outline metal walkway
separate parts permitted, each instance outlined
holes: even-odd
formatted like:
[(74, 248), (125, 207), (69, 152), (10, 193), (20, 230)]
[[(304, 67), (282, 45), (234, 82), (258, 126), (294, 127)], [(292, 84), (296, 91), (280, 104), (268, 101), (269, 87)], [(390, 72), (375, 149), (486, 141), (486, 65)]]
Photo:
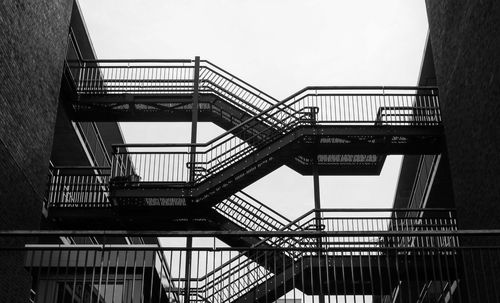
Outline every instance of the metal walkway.
[[(443, 135), (437, 90), (433, 88), (415, 87), (308, 87), (281, 101), (277, 100), (210, 62), (197, 59), (193, 60), (143, 60), (129, 61), (119, 60), (67, 62), (64, 92), (69, 98), (65, 105), (72, 119), (79, 121), (191, 121), (194, 125), (199, 121), (211, 121), (226, 129), (225, 133), (205, 143), (189, 144), (115, 144), (111, 168), (57, 169), (51, 179), (48, 203), (51, 207), (51, 216), (56, 218), (75, 219), (82, 215), (77, 209), (86, 208), (84, 217), (107, 218), (120, 217), (123, 221), (148, 223), (148, 218), (164, 219), (169, 218), (205, 217), (202, 224), (217, 220), (213, 207), (237, 194), (240, 190), (285, 164), (302, 175), (378, 175), (388, 154), (438, 154), (442, 151)], [(109, 222), (104, 220), (104, 228)]]
[[(427, 128), (439, 128), (441, 122), (437, 88), (407, 87), (308, 87), (280, 101), (208, 61), (198, 60), (119, 60), (81, 61), (67, 63), (66, 76), (69, 100), (66, 105), (72, 119), (79, 121), (182, 121), (186, 122), (211, 121), (223, 128), (235, 137), (231, 144), (239, 144), (234, 139), (239, 139), (252, 146), (261, 145), (271, 132), (280, 132), (292, 123), (302, 123), (306, 120), (314, 120), (315, 124), (336, 129), (329, 138), (321, 138), (338, 144), (374, 140), (373, 136), (363, 131), (345, 132), (343, 127), (363, 126), (369, 128), (379, 128), (378, 137), (406, 137), (405, 127), (412, 126), (414, 136), (428, 136)], [(387, 152), (375, 146), (365, 145), (356, 154), (339, 152), (318, 154), (319, 171), (325, 174), (379, 174)], [(302, 174), (311, 174), (312, 157), (311, 153), (294, 157), (285, 164)], [(343, 166), (339, 158), (356, 158), (360, 165)], [(192, 121), (192, 110), (197, 112), (197, 121)], [(432, 135), (439, 137), (441, 131), (437, 130)], [(418, 152), (418, 147), (405, 150)], [(369, 156), (367, 161), (360, 160)]]

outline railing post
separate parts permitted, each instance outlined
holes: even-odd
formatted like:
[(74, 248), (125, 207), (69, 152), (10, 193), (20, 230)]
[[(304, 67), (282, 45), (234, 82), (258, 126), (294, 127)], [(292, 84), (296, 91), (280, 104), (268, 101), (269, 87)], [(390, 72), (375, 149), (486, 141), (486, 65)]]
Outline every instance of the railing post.
[[(313, 164), (313, 176), (314, 198), (315, 216), (316, 230), (320, 232), (322, 222), (321, 215), (320, 190), (319, 179), (318, 162), (317, 158), (318, 156), (317, 152), (312, 152)], [(318, 236), (317, 240), (318, 252), (318, 258), (321, 258), (322, 252), (322, 238)], [(325, 298), (321, 292), (318, 297), (320, 303), (325, 303)], [(315, 147), (314, 151), (318, 151)], [(322, 290), (319, 291), (322, 292)]]
[(317, 119), (317, 107), (311, 106), (310, 109), (310, 113), (311, 125), (316, 125)]
[[(199, 77), (200, 61), (200, 57), (196, 55), (195, 59), (194, 74), (193, 94), (192, 113), (191, 141), (191, 144), (196, 144), (197, 140), (197, 132), (198, 114), (199, 92)], [(196, 147), (191, 145), (190, 154), (191, 152), (190, 159), (190, 182), (195, 182), (195, 172), (196, 152)]]
[(85, 85), (87, 68), (87, 64), (88, 63), (84, 62), (83, 63), (80, 67), (79, 75), (78, 77), (77, 84), (76, 82), (78, 96), (77, 98), (78, 102), (80, 98), (80, 93), (84, 92), (85, 90)]
[(110, 178), (111, 179), (118, 175), (117, 171), (118, 169), (118, 149), (116, 146), (112, 146), (112, 153)]
[[(189, 180), (192, 185), (195, 181), (195, 172), (196, 152), (196, 148), (194, 144), (198, 143), (197, 142), (197, 132), (198, 114), (199, 92), (199, 79), (200, 59), (199, 55), (195, 57), (193, 92), (192, 115), (191, 140), (191, 144), (193, 144), (190, 149), (190, 169)], [(192, 246), (192, 237), (188, 236), (186, 239), (186, 255), (185, 274), (186, 278), (185, 293), (185, 298), (184, 302), (190, 302), (190, 293), (191, 271), (191, 264), (192, 254), (191, 250)], [(190, 207), (191, 202), (188, 198), (187, 202)]]

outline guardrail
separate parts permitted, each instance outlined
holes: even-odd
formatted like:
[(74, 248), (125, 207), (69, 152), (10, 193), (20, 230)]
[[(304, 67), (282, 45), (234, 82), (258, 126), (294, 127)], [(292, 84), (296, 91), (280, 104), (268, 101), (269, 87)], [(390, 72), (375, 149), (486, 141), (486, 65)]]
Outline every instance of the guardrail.
[[(437, 93), (434, 88), (408, 87), (392, 87), (388, 88), (374, 87), (312, 87), (304, 90), (272, 106), (223, 134), (203, 144), (129, 144), (115, 145), (115, 153), (113, 163), (122, 163), (125, 158), (131, 158), (134, 167), (127, 168), (121, 164), (120, 170), (113, 170), (113, 176), (131, 175), (131, 170), (135, 170), (144, 182), (189, 182), (190, 169), (193, 165), (197, 173), (194, 181), (201, 182), (225, 168), (273, 142), (300, 126), (323, 125), (336, 125), (382, 127), (386, 126), (401, 127), (413, 126), (428, 127), (440, 125), (441, 121)], [(255, 132), (249, 134), (249, 129), (255, 129)]]
[(93, 167), (71, 166), (57, 166), (50, 169), (48, 189), (48, 208), (53, 207), (64, 207), (68, 208), (75, 207), (111, 207), (108, 199), (109, 193), (110, 167)]
[[(189, 94), (194, 92), (195, 72), (195, 60), (188, 59), (140, 60), (80, 60), (72, 65), (71, 73), (76, 82), (77, 94), (122, 94), (126, 93), (145, 94)], [(338, 112), (337, 119), (340, 121), (351, 115), (359, 120), (365, 119), (371, 122), (378, 116), (382, 114), (378, 109), (393, 111), (389, 115), (396, 117), (409, 115), (402, 110), (412, 107), (418, 112), (419, 109), (426, 110), (430, 108), (436, 110), (431, 115), (429, 111), (425, 116), (437, 118), (439, 114), (439, 107), (436, 94), (438, 88), (416, 87), (377, 87), (373, 86), (357, 87), (343, 86), (345, 87), (307, 87), (286, 99), (291, 100), (303, 99), (303, 105), (308, 103), (315, 104), (310, 106), (324, 105), (325, 113)], [(200, 60), (199, 69), (199, 93), (207, 92), (214, 93), (240, 107), (244, 107), (256, 114), (280, 102), (276, 99), (218, 66), (206, 60)], [(415, 98), (408, 98), (408, 94), (397, 94), (401, 90), (413, 91), (412, 95), (421, 97)], [(364, 94), (352, 94), (352, 90), (363, 90)], [(326, 114), (323, 120), (327, 121), (333, 119)], [(337, 104), (328, 111), (329, 104)]]
[(215, 210), (233, 222), (246, 230), (260, 231), (263, 230), (279, 230), (290, 223), (290, 220), (243, 191), (241, 191), (213, 206)]
[[(183, 59), (179, 60), (80, 60), (77, 70), (74, 63), (71, 67), (72, 77), (75, 81), (78, 95), (134, 94), (138, 95), (157, 94), (176, 96), (180, 95), (193, 94), (195, 89), (195, 81), (198, 85), (197, 89), (200, 94), (207, 93), (215, 94), (220, 98), (238, 108), (252, 114), (256, 114), (274, 104), (277, 100), (223, 69), (208, 61), (201, 59), (197, 65), (196, 60)], [(198, 73), (194, 70), (198, 68)]]
[[(200, 60), (197, 67), (196, 60), (183, 59), (179, 60), (78, 60), (78, 71), (73, 63), (71, 72), (75, 80), (78, 94), (85, 95), (128, 94), (162, 94), (166, 95), (193, 94), (197, 81), (199, 93), (212, 93), (235, 106), (253, 115), (257, 115), (268, 109), (276, 107), (290, 115), (307, 107), (315, 107), (319, 109), (319, 114), (316, 120), (322, 123), (373, 123), (382, 121), (386, 123), (407, 125), (419, 123), (423, 125), (441, 123), (437, 87), (402, 87), (388, 86), (384, 87), (370, 86), (355, 87), (351, 86), (321, 86), (307, 87), (285, 99), (280, 101), (269, 95), (207, 60)], [(197, 80), (195, 69), (199, 68)]]
[[(305, 256), (303, 252), (296, 247), (322, 250), (322, 254), (333, 256), (342, 255), (342, 251), (350, 251), (351, 255), (364, 254), (365, 249), (385, 247), (419, 247), (423, 248), (454, 247), (458, 245), (457, 237), (441, 236), (434, 237), (414, 236), (379, 237), (377, 233), (389, 231), (406, 232), (439, 231), (443, 232), (456, 230), (456, 222), (453, 209), (448, 209), (313, 209), (279, 229), (275, 227), (271, 230), (300, 234), (310, 231), (321, 231), (327, 234), (331, 232), (342, 233), (356, 232), (361, 233), (353, 237), (320, 237), (314, 238), (308, 237), (266, 237), (252, 248), (261, 248), (264, 252), (260, 251), (249, 253), (243, 252), (235, 256), (199, 279), (200, 283), (209, 284), (211, 288), (216, 290), (210, 297), (218, 296), (220, 291), (228, 292), (227, 297), (233, 297), (235, 294), (232, 289), (227, 290), (223, 285), (234, 283), (245, 289), (251, 289), (276, 272), (267, 262), (268, 254), (265, 248), (282, 248), (280, 255), (274, 256), (280, 266), (289, 266), (291, 262)], [(368, 232), (373, 234), (369, 236), (359, 236)]]
[[(275, 139), (280, 137), (296, 127), (302, 125), (396, 126), (435, 126), (441, 124), (441, 118), (437, 88), (433, 87), (319, 86), (307, 87), (283, 100), (279, 101), (209, 61), (196, 59), (166, 60), (84, 60), (80, 59), (71, 63), (70, 72), (78, 94), (85, 95), (150, 94), (172, 96), (200, 94), (214, 94), (222, 100), (249, 114), (252, 118), (239, 124), (224, 134), (204, 144), (191, 145), (161, 146), (161, 152), (155, 147), (146, 145), (139, 148), (141, 152), (132, 149), (139, 146), (123, 145), (116, 147), (115, 164), (125, 161), (129, 152), (136, 162), (128, 164), (137, 167), (143, 182), (187, 182), (190, 178), (189, 166), (195, 167), (197, 181), (201, 181)], [(151, 161), (157, 160), (165, 165), (168, 171), (161, 172), (147, 167)], [(114, 169), (113, 176), (124, 176), (132, 174), (133, 167), (125, 168), (121, 167), (119, 171)], [(186, 153), (192, 152), (193, 148), (197, 149), (194, 163)]]
[[(110, 168), (106, 167), (59, 166), (50, 168), (46, 208), (56, 207), (63, 208), (101, 208), (113, 207), (108, 198), (109, 194)], [(268, 230), (278, 229), (284, 226), (290, 222), (288, 219), (246, 193), (239, 192), (220, 202), (213, 206), (214, 209), (234, 223), (247, 230)]]
[[(500, 256), (499, 238), (500, 230), (486, 231), (379, 231), (375, 232), (359, 231), (321, 231), (240, 233), (230, 232), (168, 232), (146, 231), (139, 232), (113, 231), (102, 232), (96, 231), (18, 231), (0, 232), (0, 238), (11, 240), (3, 242), (0, 252), (25, 256), (25, 274), (33, 278), (32, 298), (38, 302), (56, 302), (56, 296), (64, 296), (69, 300), (83, 302), (100, 302), (109, 298), (116, 298), (114, 302), (273, 302), (279, 299), (292, 301), (301, 299), (304, 303), (322, 298), (326, 301), (387, 302), (498, 302), (500, 294), (496, 288), (500, 280), (498, 260)], [(214, 243), (213, 235), (226, 236), (266, 236), (280, 238), (306, 237), (313, 241), (320, 237), (340, 238), (367, 237), (459, 237), (461, 241), (482, 238), (495, 240), (480, 246), (454, 246), (432, 247), (413, 245), (404, 246), (330, 247), (326, 248), (297, 246), (292, 248), (274, 247), (248, 247), (230, 248), (207, 244)], [(96, 245), (32, 244), (31, 237), (77, 236), (93, 235), (110, 237), (127, 235), (140, 236), (177, 237), (182, 236), (204, 237), (205, 244), (189, 249), (182, 247), (162, 247), (147, 245), (124, 245), (100, 244)], [(260, 253), (263, 271), (253, 271), (251, 266), (246, 270), (253, 273), (245, 278), (258, 282), (250, 285), (237, 279), (238, 273), (234, 271), (219, 272), (214, 278), (226, 276), (225, 283), (207, 283), (201, 278), (211, 272), (217, 273), (217, 269), (243, 250), (249, 259)], [(184, 265), (188, 252), (191, 256), (191, 270), (187, 275)], [(297, 255), (297, 258), (283, 260), (284, 253)], [(163, 267), (154, 266), (161, 259), (167, 265)]]

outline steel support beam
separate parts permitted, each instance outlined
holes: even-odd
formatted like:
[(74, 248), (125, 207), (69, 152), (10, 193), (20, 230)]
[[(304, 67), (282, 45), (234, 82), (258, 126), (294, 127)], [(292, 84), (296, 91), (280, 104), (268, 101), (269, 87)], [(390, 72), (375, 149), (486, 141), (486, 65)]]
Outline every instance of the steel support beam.
[[(197, 133), (198, 115), (199, 93), (199, 79), (200, 57), (196, 55), (195, 60), (193, 86), (194, 84), (193, 95), (192, 115), (191, 132), (191, 144), (193, 144), (190, 151), (190, 176), (189, 180), (191, 183), (195, 181), (195, 173), (196, 151), (196, 147), (193, 145), (197, 143)], [(185, 298), (184, 302), (190, 302), (190, 290), (191, 276), (192, 244), (193, 240), (191, 236), (186, 237), (186, 253), (185, 276), (186, 280), (185, 291)], [(191, 199), (188, 199), (186, 204), (191, 205)]]
[[(315, 215), (316, 223), (315, 221), (316, 226), (316, 230), (320, 231), (322, 222), (320, 208), (321, 210), (320, 187), (319, 179), (318, 160), (318, 153), (317, 142), (315, 142), (312, 150), (311, 157), (313, 161), (312, 169), (313, 171), (313, 179), (314, 201)], [(316, 118), (315, 111), (311, 109), (311, 123), (316, 131)], [(317, 240), (318, 250), (318, 256), (322, 255), (321, 247), (322, 249), (322, 238), (318, 236)], [(325, 298), (322, 294), (322, 290), (320, 290), (320, 294), (318, 295), (319, 303), (325, 303)]]

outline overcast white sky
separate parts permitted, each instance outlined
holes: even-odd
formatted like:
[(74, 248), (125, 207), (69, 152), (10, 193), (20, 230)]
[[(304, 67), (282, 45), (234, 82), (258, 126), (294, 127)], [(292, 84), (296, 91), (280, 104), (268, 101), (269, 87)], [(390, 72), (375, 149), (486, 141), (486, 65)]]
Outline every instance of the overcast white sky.
[[(273, 96), (281, 100), (308, 85), (416, 85), (427, 32), (425, 5), (424, 0), (352, 0), (348, 1), (316, 0), (142, 0), (79, 0), (97, 56), (101, 59), (116, 59), (120, 58), (147, 59), (193, 58), (197, 55), (209, 60)], [(401, 156), (388, 157), (381, 175), (372, 177), (321, 177), (322, 207), (391, 207), (400, 166)], [(246, 191), (268, 205), (292, 219), (311, 209), (313, 205), (312, 177), (302, 177), (285, 166), (248, 187)], [(189, 125), (176, 123), (122, 123), (121, 126), (127, 143), (189, 142)], [(199, 130), (199, 141), (207, 141), (222, 131), (207, 122)]]

